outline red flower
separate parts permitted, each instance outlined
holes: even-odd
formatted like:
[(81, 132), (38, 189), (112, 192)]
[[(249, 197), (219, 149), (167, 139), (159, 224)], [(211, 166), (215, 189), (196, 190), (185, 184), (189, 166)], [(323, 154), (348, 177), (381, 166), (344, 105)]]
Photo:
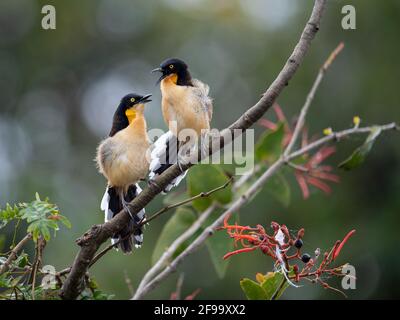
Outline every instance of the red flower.
[[(355, 232), (355, 229), (349, 232), (342, 241), (336, 241), (335, 245), (328, 251), (324, 253), (322, 261), (318, 264), (317, 262), (320, 255), (320, 249), (316, 249), (313, 257), (307, 253), (302, 254), (301, 250), (303, 245), (304, 229), (300, 229), (295, 238), (291, 236), (286, 226), (273, 222), (271, 224), (272, 233), (268, 234), (262, 225), (258, 225), (255, 227), (243, 226), (236, 224), (232, 225), (228, 223), (230, 214), (224, 219), (224, 223), (220, 230), (226, 230), (229, 236), (234, 239), (234, 244), (236, 248), (240, 243), (241, 248), (235, 250), (227, 253), (222, 257), (225, 259), (237, 254), (254, 251), (259, 249), (274, 260), (278, 271), (283, 273), (290, 284), (294, 285), (292, 281), (298, 282), (302, 279), (307, 279), (313, 282), (317, 282), (326, 288), (338, 291), (340, 290), (331, 287), (321, 279), (323, 274), (329, 275), (344, 276), (341, 272), (343, 265), (338, 267), (330, 267), (331, 263), (337, 258), (343, 247), (348, 240)], [(296, 260), (299, 264), (294, 263)]]
[(327, 165), (321, 165), (322, 162), (336, 152), (336, 148), (331, 146), (324, 146), (316, 152), (304, 165), (295, 167), (295, 176), (298, 183), (303, 194), (304, 199), (308, 198), (310, 194), (309, 189), (309, 185), (312, 185), (317, 188), (328, 194), (332, 192), (331, 188), (325, 181), (333, 182), (337, 183), (340, 181), (340, 177), (338, 175), (331, 173), (334, 167)]
[[(332, 173), (334, 167), (327, 165), (323, 165), (322, 163), (333, 154), (336, 152), (336, 148), (331, 146), (323, 146), (313, 155), (305, 154), (303, 157), (304, 164), (300, 165), (291, 163), (290, 165), (295, 169), (294, 174), (303, 194), (303, 198), (306, 199), (310, 196), (309, 184), (321, 190), (327, 194), (329, 194), (333, 191), (327, 182), (339, 183), (340, 179), (338, 175)], [(278, 104), (274, 104), (273, 108), (275, 112), (276, 116), (279, 121), (284, 123), (285, 133), (282, 142), (282, 146), (286, 148), (293, 136), (293, 131), (290, 127), (288, 122), (281, 108)], [(277, 124), (267, 119), (260, 119), (259, 124), (264, 127), (270, 130), (276, 130), (278, 126)], [(302, 132), (301, 147), (307, 146), (310, 142), (314, 141), (316, 137), (313, 137), (309, 142), (307, 128), (304, 127)]]

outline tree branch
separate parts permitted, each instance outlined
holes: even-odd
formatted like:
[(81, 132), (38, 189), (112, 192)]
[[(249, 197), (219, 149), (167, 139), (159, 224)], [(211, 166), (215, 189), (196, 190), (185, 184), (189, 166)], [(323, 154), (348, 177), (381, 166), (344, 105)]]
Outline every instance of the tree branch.
[(18, 252), (19, 252), (26, 243), (31, 239), (32, 239), (32, 234), (30, 233), (28, 233), (12, 250), (6, 261), (1, 265), (0, 270), (0, 275), (7, 271), (10, 265), (17, 257)]
[(306, 116), (308, 112), (310, 106), (314, 98), (316, 92), (325, 74), (329, 67), (344, 47), (344, 43), (340, 43), (336, 48), (330, 55), (321, 68), (313, 85), (310, 91), (302, 108), (292, 137), (289, 144), (284, 152), (284, 156), (287, 156), (292, 150), (297, 140), (304, 125)]
[[(222, 131), (222, 137), (228, 136), (232, 136), (233, 130), (238, 129), (244, 131), (258, 121), (272, 105), (294, 75), (304, 58), (315, 35), (319, 29), (319, 25), (327, 2), (327, 0), (315, 0), (311, 16), (302, 33), (300, 39), (291, 55), (283, 68), (275, 80), (255, 105), (248, 110), (234, 123), (226, 129)], [(129, 214), (124, 209), (109, 221), (101, 225), (95, 225), (80, 238), (76, 241), (81, 247), (72, 265), (71, 270), (61, 290), (60, 296), (64, 299), (75, 299), (80, 293), (81, 285), (87, 270), (96, 252), (102, 243), (119, 231), (129, 222)], [(186, 170), (193, 165), (189, 163), (180, 167), (177, 165), (173, 165), (160, 176), (155, 179), (151, 186), (147, 187), (141, 194), (130, 203), (129, 208), (132, 214), (139, 212), (175, 178), (181, 174), (181, 169)], [(220, 147), (222, 148), (224, 144), (222, 140)]]

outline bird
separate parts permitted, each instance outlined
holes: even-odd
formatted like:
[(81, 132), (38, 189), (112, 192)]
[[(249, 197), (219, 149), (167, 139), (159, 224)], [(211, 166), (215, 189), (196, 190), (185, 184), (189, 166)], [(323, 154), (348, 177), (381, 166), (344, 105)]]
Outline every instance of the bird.
[(139, 224), (145, 217), (145, 210), (143, 209), (135, 215), (131, 214), (127, 205), (130, 202), (143, 191), (137, 182), (146, 179), (148, 172), (149, 164), (150, 140), (147, 134), (147, 124), (144, 115), (144, 105), (150, 101), (151, 94), (143, 95), (131, 93), (124, 96), (121, 100), (114, 114), (113, 118), (112, 127), (108, 137), (101, 142), (97, 149), (96, 160), (99, 171), (108, 181), (105, 193), (101, 202), (101, 209), (105, 214), (105, 222), (111, 219), (123, 209), (126, 209), (131, 218), (128, 224), (118, 233), (113, 235), (111, 240), (113, 244), (118, 242), (118, 246), (124, 254), (132, 252), (133, 244), (137, 247), (141, 246), (143, 242), (143, 232), (142, 228)]
[[(160, 72), (161, 75), (157, 82), (160, 86), (162, 97), (162, 101), (161, 105), (163, 118), (167, 125), (169, 130), (155, 141), (151, 154), (150, 172), (149, 177), (151, 181), (175, 163), (179, 163), (179, 155), (191, 150), (196, 146), (202, 146), (200, 141), (210, 129), (210, 124), (213, 112), (213, 107), (212, 100), (209, 96), (209, 86), (199, 80), (192, 78), (188, 66), (183, 60), (176, 58), (168, 58), (162, 62), (158, 68), (151, 71), (154, 72)], [(186, 171), (176, 178), (165, 188), (164, 192), (167, 192), (180, 183), (186, 175)]]

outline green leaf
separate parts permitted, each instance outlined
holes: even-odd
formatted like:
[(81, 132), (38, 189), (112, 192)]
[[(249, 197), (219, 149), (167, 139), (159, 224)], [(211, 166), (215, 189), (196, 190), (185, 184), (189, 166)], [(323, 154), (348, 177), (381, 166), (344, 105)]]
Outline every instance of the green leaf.
[[(233, 239), (228, 236), (225, 230), (215, 231), (212, 236), (207, 239), (206, 244), (210, 257), (216, 272), (219, 278), (222, 279), (225, 275), (227, 269), (231, 259), (224, 260), (223, 257), (227, 252), (232, 251), (234, 247), (234, 243)], [(202, 230), (203, 230), (214, 222), (222, 213), (223, 209), (216, 209), (210, 215), (202, 225)], [(231, 218), (234, 222), (239, 222), (239, 216), (235, 212)]]
[(0, 252), (3, 252), (3, 250), (5, 246), (6, 237), (5, 234), (1, 234), (0, 237)]
[[(199, 194), (202, 192), (206, 192), (223, 185), (228, 179), (221, 168), (216, 165), (203, 164), (191, 168), (188, 174), (187, 180), (188, 188), (188, 193), (191, 197)], [(197, 199), (192, 202), (194, 208), (199, 212), (201, 212), (205, 210), (215, 201), (221, 204), (226, 204), (230, 202), (232, 198), (231, 186), (230, 185), (225, 188), (214, 193), (207, 197)]]
[(11, 287), (11, 283), (13, 279), (9, 274), (8, 272), (7, 272), (0, 275), (0, 288), (7, 288)]
[(233, 250), (233, 242), (231, 238), (227, 236), (226, 232), (219, 231), (221, 232), (215, 232), (206, 242), (206, 243), (211, 260), (219, 278), (221, 279), (224, 278), (226, 271), (230, 261), (230, 259), (224, 260), (223, 257), (229, 251)]
[(350, 156), (350, 157), (345, 160), (339, 164), (339, 168), (346, 170), (351, 170), (355, 168), (360, 166), (365, 160), (369, 152), (370, 152), (375, 141), (380, 134), (382, 130), (378, 127), (374, 127), (369, 135), (365, 141), (364, 144), (357, 148)]
[(11, 206), (11, 205), (7, 203), (5, 208), (4, 209), (0, 209), (0, 229), (7, 225), (9, 222), (15, 219), (19, 219), (21, 217), (20, 208), (16, 205)]
[[(261, 286), (264, 290), (266, 294), (267, 299), (270, 300), (274, 297), (274, 299), (278, 299), (283, 293), (289, 285), (286, 280), (283, 274), (279, 272), (268, 272), (265, 276), (264, 280)], [(285, 281), (284, 285), (282, 282)]]
[(267, 161), (271, 162), (276, 160), (280, 155), (282, 151), (282, 143), (284, 136), (284, 123), (282, 122), (278, 124), (277, 129), (272, 131), (270, 130), (266, 131), (259, 139), (255, 146), (255, 150), (256, 160), (261, 161)]
[(273, 196), (276, 200), (280, 202), (283, 206), (288, 207), (290, 203), (291, 192), (290, 191), (290, 186), (285, 177), (281, 174), (278, 173), (272, 176), (271, 176), (269, 180), (264, 187), (265, 190)]
[(27, 265), (29, 261), (28, 259), (28, 255), (26, 253), (22, 252), (14, 262), (13, 264), (19, 267), (19, 268), (23, 268)]
[[(165, 225), (157, 241), (152, 257), (152, 262), (153, 264), (160, 258), (163, 253), (173, 241), (185, 231), (189, 228), (196, 219), (196, 215), (190, 208), (179, 207), (173, 215)], [(183, 244), (183, 247), (186, 247), (187, 243)], [(178, 252), (181, 252), (182, 248), (179, 248)], [(175, 252), (175, 256), (179, 253)]]
[(250, 279), (246, 278), (240, 281), (240, 285), (248, 300), (267, 300), (267, 296), (265, 290), (256, 282)]
[(257, 279), (260, 283), (254, 281), (246, 278), (240, 281), (240, 285), (246, 296), (250, 300), (265, 300), (278, 299), (289, 286), (283, 274), (279, 272), (269, 272), (265, 275), (257, 274)]
[(72, 226), (70, 221), (65, 216), (59, 215), (58, 216), (58, 220), (68, 228), (71, 228)]

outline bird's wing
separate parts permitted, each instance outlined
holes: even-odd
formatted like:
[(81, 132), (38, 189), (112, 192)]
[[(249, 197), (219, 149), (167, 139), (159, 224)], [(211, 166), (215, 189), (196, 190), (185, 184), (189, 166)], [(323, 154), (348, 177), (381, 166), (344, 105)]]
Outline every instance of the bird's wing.
[[(151, 160), (149, 168), (149, 178), (153, 180), (156, 176), (161, 174), (173, 164), (177, 163), (178, 151), (177, 139), (171, 131), (168, 131), (157, 139), (157, 140), (153, 145), (153, 149), (151, 153)], [(164, 189), (163, 193), (170, 191), (174, 187), (178, 185), (186, 177), (187, 170), (177, 177)]]
[(196, 95), (199, 97), (205, 112), (207, 112), (208, 113), (209, 121), (211, 121), (213, 112), (213, 107), (212, 100), (209, 96), (209, 86), (206, 84), (197, 79), (193, 79), (192, 81)]
[(109, 187), (107, 186), (101, 202), (101, 210), (104, 211), (105, 218), (105, 222), (106, 222), (112, 219), (113, 215), (113, 213), (109, 208), (110, 194), (109, 196), (108, 189)]

